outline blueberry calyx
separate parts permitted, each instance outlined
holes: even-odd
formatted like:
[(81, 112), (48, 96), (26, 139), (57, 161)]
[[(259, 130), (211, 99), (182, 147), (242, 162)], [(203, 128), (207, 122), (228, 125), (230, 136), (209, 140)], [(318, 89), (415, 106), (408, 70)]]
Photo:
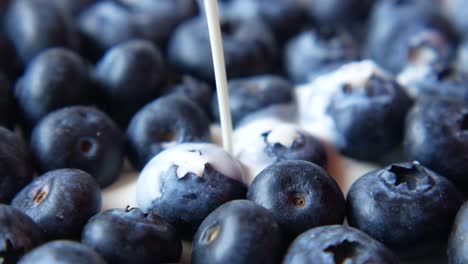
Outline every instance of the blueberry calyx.
[(274, 158), (278, 161), (284, 159), (284, 153), (287, 153), (287, 149), (292, 150), (301, 148), (305, 142), (305, 138), (304, 134), (299, 132), (300, 131), (295, 131), (294, 137), (290, 137), (276, 140), (272, 140), (269, 136), (273, 136), (273, 129), (263, 133), (261, 135), (265, 144), (265, 152), (269, 157)]
[(219, 237), (221, 230), (221, 228), (219, 224), (216, 224), (212, 226), (208, 228), (207, 228), (202, 236), (202, 238), (200, 241), (207, 245), (210, 244), (211, 244)]
[(78, 150), (83, 156), (92, 158), (96, 153), (97, 151), (97, 143), (95, 139), (90, 137), (82, 137), (84, 138), (80, 138), (77, 143)]
[(47, 198), (49, 194), (51, 188), (49, 183), (46, 183), (46, 184), (37, 189), (34, 193), (32, 200), (33, 201), (35, 206), (42, 204)]
[(390, 90), (386, 87), (389, 85), (389, 82), (385, 81), (382, 76), (372, 73), (367, 80), (362, 83), (358, 83), (354, 84), (348, 82), (342, 85), (341, 90), (344, 95), (357, 95), (369, 97), (376, 97), (382, 95), (388, 94)]
[(302, 195), (304, 194), (296, 193), (295, 193), (288, 196), (288, 199), (291, 205), (299, 209), (306, 207), (306, 206), (308, 202), (306, 196)]
[(349, 241), (347, 238), (339, 243), (334, 244), (327, 247), (324, 251), (324, 252), (328, 253), (333, 254), (334, 263), (345, 263), (347, 258), (348, 259), (353, 258), (353, 256), (358, 256), (359, 254), (358, 252), (363, 251), (361, 250), (365, 247), (360, 243), (355, 241)]
[(408, 164), (395, 164), (391, 165), (389, 169), (381, 174), (385, 183), (392, 188), (405, 192), (425, 192), (433, 188), (435, 184), (434, 180), (428, 171), (423, 168), (417, 161), (413, 161), (412, 163)]

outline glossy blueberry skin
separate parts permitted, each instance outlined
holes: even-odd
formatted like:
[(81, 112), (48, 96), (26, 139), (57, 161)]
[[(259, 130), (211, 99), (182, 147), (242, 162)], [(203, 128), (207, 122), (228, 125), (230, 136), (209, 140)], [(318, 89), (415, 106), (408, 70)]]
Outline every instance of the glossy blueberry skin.
[(69, 264), (77, 263), (98, 264), (104, 264), (106, 263), (100, 255), (90, 248), (77, 242), (68, 240), (55, 240), (42, 245), (29, 252), (20, 259), (18, 263), (21, 264)]
[(145, 104), (158, 96), (161, 92), (163, 84), (165, 80), (165, 69), (162, 55), (158, 48), (150, 42), (142, 40), (131, 40), (118, 45), (111, 48), (97, 64), (94, 73), (103, 94), (102, 103), (104, 109), (110, 116), (125, 128), (132, 115)]
[(16, 107), (16, 103), (14, 99), (12, 89), (10, 83), (5, 75), (0, 72), (0, 125), (9, 128), (13, 128), (13, 126), (17, 121), (17, 114), (15, 114), (17, 111)]
[(80, 169), (87, 172), (96, 179), (101, 187), (105, 187), (113, 183), (119, 176), (123, 161), (125, 149), (124, 135), (113, 121), (106, 115), (94, 107), (80, 106), (71, 106), (54, 111), (41, 120), (38, 125), (34, 127), (31, 137), (31, 147), (38, 166), (42, 172), (55, 169), (64, 168), (73, 168)]
[[(272, 70), (276, 63), (277, 53), (277, 45), (271, 30), (264, 24), (258, 20), (243, 20), (236, 18), (220, 17), (221, 29), (223, 37), (223, 44), (226, 67), (228, 78), (240, 77), (264, 73)], [(190, 74), (198, 78), (214, 83), (214, 72), (207, 24), (204, 16), (199, 16), (183, 23), (175, 30), (169, 42), (168, 51), (168, 57), (171, 64), (176, 70), (185, 74)]]
[(405, 65), (411, 60), (411, 50), (418, 49), (418, 47), (411, 47), (415, 42), (419, 42), (418, 35), (426, 36), (435, 30), (440, 36), (434, 36), (437, 38), (441, 38), (443, 43), (431, 43), (431, 41), (426, 41), (428, 48), (435, 48), (436, 54), (441, 56), (442, 61), (453, 55), (455, 37), (452, 30), (445, 20), (441, 19), (437, 14), (440, 6), (437, 0), (410, 0), (406, 1), (393, 0), (377, 1), (372, 11), (368, 22), (369, 26), (366, 44), (370, 57), (387, 70), (395, 74), (402, 70)]
[(321, 26), (340, 25), (345, 25), (356, 21), (366, 16), (374, 1), (370, 0), (333, 0), (323, 1), (311, 0), (307, 0), (302, 2), (307, 10), (310, 17), (314, 22)]
[(20, 210), (29, 216), (41, 227), (48, 239), (67, 238), (71, 238), (76, 239), (79, 235), (83, 226), (89, 218), (100, 211), (101, 207), (101, 192), (98, 184), (90, 175), (83, 171), (75, 169), (61, 169), (50, 171), (40, 176), (20, 191), (12, 200), (11, 205)]
[(282, 228), (286, 239), (291, 241), (300, 234), (311, 228), (324, 225), (339, 224), (343, 223), (345, 216), (345, 209), (346, 205), (344, 196), (336, 182), (328, 175), (324, 169), (311, 162), (305, 161), (281, 161), (273, 164), (264, 169), (260, 174), (256, 176), (247, 193), (247, 199), (251, 200), (269, 210), (273, 215)]
[(347, 62), (358, 59), (359, 55), (359, 48), (353, 36), (345, 30), (321, 30), (311, 29), (298, 34), (288, 41), (285, 47), (284, 56), (285, 70), (290, 78), (297, 83), (302, 83), (308, 81), (309, 76), (318, 74), (325, 68), (329, 68), (336, 67)]
[(283, 251), (283, 247), (281, 243), (281, 231), (279, 226), (270, 212), (264, 208), (250, 201), (244, 200), (236, 200), (224, 204), (211, 213), (203, 222), (197, 232), (192, 245), (192, 263), (280, 263), (280, 257)]
[(87, 65), (79, 55), (70, 50), (62, 48), (53, 48), (45, 51), (36, 57), (31, 61), (22, 77), (16, 82), (14, 94), (21, 112), (25, 127), (30, 128), (47, 114), (59, 108), (70, 105), (79, 104), (90, 104), (94, 102), (96, 98), (95, 93), (95, 88), (92, 83), (90, 73)]
[(111, 209), (100, 213), (91, 218), (83, 229), (81, 242), (86, 245), (92, 248), (102, 255), (108, 263), (157, 263), (178, 262), (182, 252), (182, 246), (181, 241), (174, 228), (163, 220), (155, 211), (151, 211), (145, 214), (138, 208), (128, 208), (126, 209)]
[(71, 18), (63, 14), (48, 1), (41, 1), (20, 0), (12, 2), (5, 16), (5, 30), (8, 37), (15, 49), (22, 63), (26, 64), (38, 54), (45, 49), (56, 46), (68, 47), (72, 49), (77, 48), (79, 39)]
[(399, 263), (398, 258), (387, 248), (382, 244), (365, 233), (357, 229), (348, 226), (336, 225), (332, 225), (314, 228), (304, 233), (295, 240), (289, 248), (282, 263), (285, 264), (316, 263), (343, 263), (347, 262), (352, 263)]
[(402, 141), (404, 122), (407, 112), (411, 106), (412, 101), (399, 85), (392, 78), (372, 74), (362, 86), (350, 85), (344, 85), (334, 96), (329, 104), (327, 111), (334, 121), (338, 132), (344, 137), (344, 146), (340, 146), (340, 151), (351, 157), (364, 160), (377, 160), (394, 148)]
[[(277, 75), (259, 75), (257, 76), (233, 79), (228, 82), (231, 114), (233, 124), (237, 125), (243, 118), (252, 113), (274, 105), (287, 104), (295, 104), (294, 91), (294, 86), (286, 79)], [(216, 120), (219, 120), (219, 107), (216, 95), (214, 95), (212, 102), (212, 112)]]
[(0, 252), (1, 250), (0, 261), (3, 263), (15, 263), (25, 253), (44, 242), (44, 235), (38, 225), (28, 216), (19, 210), (4, 204), (0, 204)]
[(175, 94), (185, 96), (191, 100), (195, 103), (202, 109), (211, 117), (211, 99), (213, 95), (213, 87), (205, 82), (204, 82), (193, 77), (184, 74), (177, 83), (169, 87), (167, 92), (171, 94)]
[(468, 194), (468, 178), (466, 174), (468, 167), (468, 134), (467, 130), (468, 112), (468, 108), (464, 102), (428, 97), (429, 98), (419, 100), (407, 116), (404, 143), (404, 152), (409, 159), (418, 159), (421, 163), (451, 180), (464, 194)]
[(350, 188), (347, 197), (347, 218), (348, 224), (365, 232), (390, 248), (404, 258), (416, 258), (438, 253), (446, 245), (450, 229), (456, 214), (463, 201), (462, 196), (453, 184), (447, 179), (415, 162), (405, 162), (391, 165), (381, 170), (377, 170), (361, 176)]
[(153, 157), (173, 144), (185, 142), (197, 142), (210, 140), (210, 124), (206, 113), (190, 100), (183, 96), (177, 95), (165, 95), (149, 103), (136, 113), (130, 122), (126, 132), (128, 144), (128, 156), (133, 165), (139, 170)]
[(0, 127), (0, 203), (9, 203), (10, 201), (16, 194), (19, 191), (30, 182), (32, 181), (34, 174), (34, 170), (32, 164), (32, 157), (31, 152), (26, 142), (19, 136), (13, 132), (2, 127)]
[(468, 241), (466, 238), (468, 234), (468, 202), (466, 201), (463, 205), (458, 212), (455, 220), (453, 225), (448, 244), (448, 255), (450, 264), (459, 264), (468, 263)]

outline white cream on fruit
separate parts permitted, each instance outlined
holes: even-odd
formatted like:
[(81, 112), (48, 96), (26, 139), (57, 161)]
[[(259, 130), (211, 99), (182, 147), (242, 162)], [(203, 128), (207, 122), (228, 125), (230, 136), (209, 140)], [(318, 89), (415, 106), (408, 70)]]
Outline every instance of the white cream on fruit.
[(243, 170), (241, 164), (219, 146), (211, 143), (183, 143), (168, 149), (160, 153), (148, 162), (141, 172), (137, 182), (137, 204), (145, 211), (149, 209), (153, 200), (161, 196), (161, 174), (169, 170), (172, 166), (177, 165), (176, 174), (179, 179), (185, 177), (188, 173), (192, 173), (202, 178), (205, 168), (205, 164), (209, 164), (217, 171), (225, 176), (242, 183), (246, 183)]

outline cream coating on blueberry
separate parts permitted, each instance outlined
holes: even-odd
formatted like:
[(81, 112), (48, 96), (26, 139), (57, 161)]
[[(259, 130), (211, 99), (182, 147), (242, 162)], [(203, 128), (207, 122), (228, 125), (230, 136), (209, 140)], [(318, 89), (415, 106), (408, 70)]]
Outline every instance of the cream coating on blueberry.
[(282, 145), (289, 148), (293, 145), (294, 141), (298, 140), (300, 138), (300, 134), (297, 126), (289, 124), (283, 123), (282, 123), (278, 126), (277, 126), (269, 132), (266, 136), (266, 141), (270, 144), (280, 143)]
[(243, 168), (239, 162), (220, 147), (214, 144), (208, 143), (182, 143), (166, 150), (157, 155), (147, 163), (141, 172), (137, 181), (137, 203), (145, 211), (149, 209), (151, 201), (161, 196), (161, 174), (167, 171), (173, 166), (177, 166), (176, 174), (179, 179), (184, 177), (189, 173), (193, 173), (199, 177), (203, 177), (205, 168), (205, 164), (209, 164), (217, 171), (225, 176), (242, 183), (246, 183)]

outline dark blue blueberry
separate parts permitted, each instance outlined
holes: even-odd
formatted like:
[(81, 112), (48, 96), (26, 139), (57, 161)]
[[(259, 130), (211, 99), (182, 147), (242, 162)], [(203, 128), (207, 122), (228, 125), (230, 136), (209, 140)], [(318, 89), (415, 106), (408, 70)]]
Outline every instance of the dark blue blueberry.
[(57, 8), (63, 13), (68, 15), (75, 16), (77, 15), (83, 10), (87, 7), (96, 2), (100, 0), (47, 0), (45, 1), (49, 1)]
[(95, 89), (91, 81), (89, 70), (87, 65), (78, 55), (71, 51), (63, 48), (53, 48), (43, 52), (32, 61), (28, 66), (23, 76), (17, 81), (15, 89), (15, 96), (22, 114), (27, 129), (31, 127), (47, 114), (52, 111), (65, 106), (77, 104), (91, 104), (95, 99)]
[(347, 197), (347, 220), (350, 225), (363, 231), (387, 246), (403, 257), (410, 258), (415, 258), (439, 253), (446, 245), (450, 229), (456, 214), (463, 201), (462, 196), (450, 181), (416, 162), (393, 164), (383, 169), (368, 173), (359, 178), (350, 188)]
[[(0, 56), (2, 59), (0, 62), (0, 72), (4, 73), (8, 79), (8, 80), (12, 82), (18, 78), (22, 71), (23, 66), (19, 59), (15, 53), (15, 49), (12, 43), (4, 31), (2, 25), (2, 21), (0, 18)], [(3, 16), (0, 9), (0, 17), (4, 17)]]
[(308, 81), (309, 77), (317, 75), (324, 71), (337, 67), (342, 64), (359, 58), (359, 48), (354, 38), (350, 33), (343, 29), (329, 30), (311, 29), (298, 34), (290, 40), (289, 40), (285, 47), (284, 56), (285, 69), (289, 77), (296, 82), (300, 83)]
[[(236, 18), (221, 17), (221, 29), (223, 37), (223, 43), (226, 68), (227, 74), (229, 78), (240, 77), (268, 72), (274, 68), (276, 60), (278, 56), (276, 43), (270, 29), (263, 23), (258, 20), (244, 20)], [(168, 50), (168, 55), (170, 63), (180, 72), (193, 75), (198, 78), (214, 83), (214, 72), (209, 37), (208, 29), (205, 17), (200, 16), (182, 23), (174, 32), (169, 43)]]
[(19, 191), (33, 179), (34, 173), (32, 162), (32, 157), (28, 146), (20, 136), (0, 126), (0, 203), (9, 203), (14, 196)]
[(459, 45), (456, 57), (456, 66), (459, 70), (464, 72), (468, 72), (468, 39), (466, 39)]
[(380, 65), (393, 73), (397, 73), (402, 70), (405, 65), (409, 63), (426, 63), (445, 64), (454, 56), (455, 42), (456, 40), (453, 31), (446, 21), (437, 16), (439, 4), (437, 0), (388, 0), (386, 1), (377, 1), (368, 23), (369, 27), (367, 35), (367, 47), (369, 55)]
[(382, 244), (366, 234), (352, 227), (336, 225), (325, 226), (314, 228), (304, 233), (295, 240), (288, 250), (282, 264), (322, 263), (379, 263), (394, 264), (399, 263), (398, 258), (387, 248)]
[(143, 169), (137, 181), (137, 203), (145, 211), (155, 209), (162, 218), (175, 227), (184, 238), (191, 240), (203, 219), (219, 206), (228, 201), (244, 198), (247, 190), (241, 165), (220, 147), (216, 145), (207, 143), (184, 143), (168, 149), (155, 156)]
[(7, 264), (14, 263), (24, 254), (39, 245), (44, 241), (44, 235), (39, 227), (32, 219), (22, 212), (8, 205), (0, 204), (0, 262)]
[(378, 1), (370, 0), (329, 0), (325, 1), (315, 0), (306, 0), (302, 3), (307, 9), (309, 15), (312, 20), (319, 25), (323, 26), (338, 25), (345, 25), (356, 21), (365, 17), (369, 11), (373, 3)]
[[(229, 91), (231, 116), (233, 124), (236, 125), (246, 116), (257, 111), (276, 105), (289, 104), (295, 104), (294, 91), (294, 87), (288, 80), (276, 75), (260, 75), (258, 76), (233, 79), (228, 82)], [(214, 97), (212, 101), (213, 108), (212, 112), (216, 120), (219, 120), (219, 111), (217, 97)]]
[(73, 264), (77, 263), (96, 264), (106, 264), (102, 257), (93, 250), (86, 246), (77, 242), (65, 240), (57, 240), (55, 241), (49, 242), (38, 247), (28, 253), (21, 258), (18, 264)]
[(452, 231), (449, 239), (448, 248), (448, 255), (450, 264), (461, 264), (468, 263), (468, 239), (466, 239), (468, 236), (468, 202), (465, 202), (457, 214), (456, 218), (452, 227)]
[(41, 228), (49, 239), (62, 238), (78, 238), (82, 229), (88, 219), (101, 210), (101, 192), (97, 183), (90, 175), (82, 171), (74, 169), (61, 169), (47, 172), (36, 179), (24, 188), (16, 195), (12, 201), (12, 206), (22, 211), (32, 218)]
[(13, 94), (11, 86), (6, 76), (0, 73), (0, 126), (8, 127), (9, 128), (13, 128), (13, 126), (18, 120), (17, 111), (16, 107), (17, 107), (16, 103), (13, 97)]
[(23, 64), (27, 64), (35, 56), (40, 52), (50, 47), (59, 46), (67, 47), (72, 49), (78, 47), (78, 36), (70, 16), (63, 14), (48, 1), (30, 0), (17, 0), (12, 2), (5, 16), (5, 30), (8, 37), (15, 49)]
[(164, 64), (161, 53), (158, 48), (150, 42), (142, 40), (132, 40), (115, 46), (107, 52), (101, 60), (97, 63), (95, 71), (95, 76), (100, 85), (103, 95), (103, 107), (118, 123), (125, 127), (135, 112), (145, 104), (155, 98), (162, 93), (162, 87), (165, 73)]
[(211, 100), (213, 93), (213, 87), (206, 83), (190, 76), (184, 74), (177, 83), (171, 86), (167, 89), (169, 93), (186, 96), (187, 97), (194, 102), (210, 116), (211, 116)]
[(222, 205), (210, 214), (203, 222), (197, 232), (192, 245), (192, 263), (280, 263), (283, 250), (281, 238), (281, 231), (279, 226), (270, 212), (264, 208), (250, 201), (244, 200), (236, 200)]
[(41, 120), (33, 130), (31, 138), (31, 146), (36, 160), (41, 170), (45, 171), (62, 168), (73, 168), (80, 169), (87, 172), (96, 179), (101, 187), (107, 186), (114, 182), (119, 176), (123, 161), (124, 153), (124, 136), (117, 126), (107, 115), (93, 107), (77, 106), (73, 106), (60, 109), (51, 113)]
[(92, 248), (102, 255), (108, 263), (165, 263), (169, 262), (174, 263), (179, 261), (182, 251), (182, 244), (174, 228), (163, 220), (155, 211), (150, 211), (146, 214), (137, 208), (127, 208), (126, 210), (122, 209), (111, 209), (98, 214), (91, 218), (83, 229), (81, 242), (86, 245)]
[(177, 95), (167, 95), (157, 99), (143, 107), (140, 111), (137, 112), (130, 122), (126, 132), (128, 141), (128, 156), (134, 166), (139, 170), (153, 157), (162, 151), (176, 144), (184, 142), (206, 141), (210, 141), (210, 124), (207, 115), (193, 102), (185, 97)]
[(329, 103), (327, 111), (334, 121), (338, 132), (343, 136), (344, 142), (340, 149), (344, 154), (354, 158), (366, 160), (377, 160), (392, 150), (402, 141), (404, 122), (406, 114), (412, 103), (411, 99), (408, 96), (395, 80), (377, 71), (356, 83), (345, 83), (335, 94)]
[(406, 125), (404, 144), (404, 152), (409, 159), (416, 159), (426, 166), (446, 177), (455, 183), (456, 186), (466, 194), (468, 194), (468, 176), (466, 173), (468, 170), (468, 106), (464, 102), (447, 99), (427, 98), (418, 101), (408, 115)]
[(343, 194), (335, 181), (327, 174), (325, 170), (313, 163), (305, 161), (281, 161), (273, 164), (264, 169), (260, 174), (256, 176), (249, 188), (247, 195), (247, 199), (251, 200), (269, 210), (273, 215), (282, 228), (286, 238), (291, 241), (300, 234), (313, 227), (324, 225), (339, 224), (343, 223), (345, 216), (345, 200)]
[(451, 23), (460, 35), (464, 37), (468, 37), (468, 18), (466, 15), (466, 11), (468, 8), (468, 2), (464, 0), (448, 0), (444, 1), (440, 1), (442, 6), (441, 9), (444, 15)]

